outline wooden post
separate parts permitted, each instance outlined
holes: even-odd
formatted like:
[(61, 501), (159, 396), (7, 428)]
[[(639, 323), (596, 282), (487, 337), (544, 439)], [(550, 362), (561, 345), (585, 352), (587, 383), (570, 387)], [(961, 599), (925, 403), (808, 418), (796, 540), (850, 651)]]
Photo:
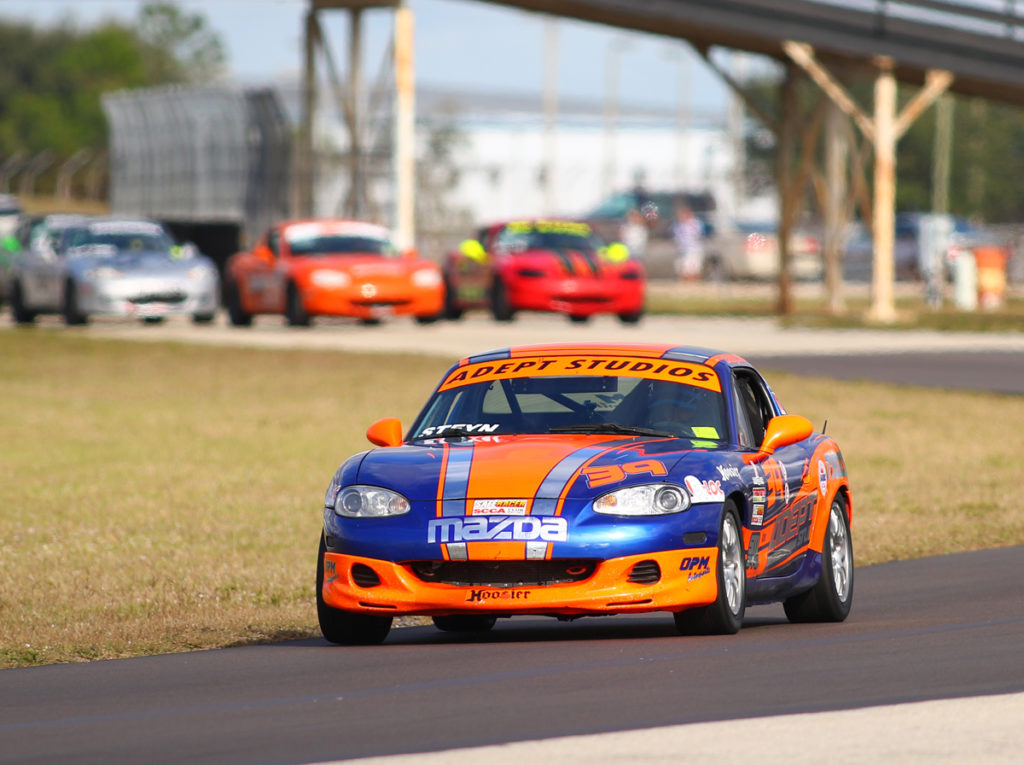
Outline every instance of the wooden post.
[(877, 61), (879, 70), (874, 89), (874, 118), (875, 144), (873, 221), (874, 253), (872, 284), (872, 303), (868, 317), (876, 322), (889, 323), (895, 321), (894, 284), (895, 271), (894, 266), (895, 190), (896, 179), (895, 168), (897, 86), (892, 70), (892, 61), (887, 57), (880, 57)]
[(824, 279), (829, 312), (839, 314), (844, 308), (842, 288), (841, 247), (846, 220), (844, 204), (847, 194), (846, 178), (848, 153), (843, 127), (844, 115), (835, 102), (830, 100), (826, 117), (825, 156), (826, 184), (825, 212), (824, 261)]
[(394, 37), (396, 92), (395, 147), (395, 235), (400, 247), (411, 247), (415, 241), (415, 100), (414, 77), (414, 22), (413, 11), (402, 3), (395, 10)]
[(787, 315), (793, 312), (790, 266), (790, 245), (795, 217), (792, 210), (799, 203), (795, 180), (795, 148), (797, 123), (799, 119), (796, 89), (796, 80), (792, 66), (787, 66), (786, 75), (781, 87), (781, 128), (779, 138), (777, 177), (779, 181), (779, 202), (780, 206), (777, 242), (779, 263), (778, 282), (777, 311), (780, 315)]

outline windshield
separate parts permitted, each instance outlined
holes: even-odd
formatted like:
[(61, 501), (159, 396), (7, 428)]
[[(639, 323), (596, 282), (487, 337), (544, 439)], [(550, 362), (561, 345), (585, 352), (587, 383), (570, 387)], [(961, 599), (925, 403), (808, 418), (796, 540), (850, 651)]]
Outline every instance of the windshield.
[(168, 252), (175, 244), (173, 240), (162, 227), (156, 224), (125, 222), (127, 223), (98, 223), (84, 227), (68, 229), (64, 245), (69, 248), (100, 246), (112, 247), (119, 252)]
[(725, 409), (718, 378), (710, 366), (664, 359), (582, 356), (530, 357), (460, 366), (451, 372), (410, 429), (410, 440), (444, 437), (533, 433), (600, 433), (685, 438), (719, 442), (727, 438)]
[(568, 221), (538, 221), (534, 222), (516, 222), (507, 225), (495, 236), (494, 249), (514, 254), (536, 249), (559, 250), (571, 250), (585, 252), (595, 252), (604, 244), (586, 223)]

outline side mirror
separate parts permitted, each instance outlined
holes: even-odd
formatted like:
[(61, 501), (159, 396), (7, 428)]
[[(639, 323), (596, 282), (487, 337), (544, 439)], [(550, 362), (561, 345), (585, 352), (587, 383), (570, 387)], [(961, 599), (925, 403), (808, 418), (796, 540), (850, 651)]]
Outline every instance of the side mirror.
[(464, 240), (459, 247), (459, 252), (463, 255), (479, 263), (484, 263), (487, 259), (487, 254), (481, 243), (475, 240)]
[(415, 259), (419, 257), (419, 253), (417, 247), (410, 247), (402, 252), (402, 257), (409, 259)]
[(274, 257), (273, 253), (267, 245), (263, 244), (258, 244), (253, 249), (253, 255), (262, 260), (270, 264), (274, 263)]
[(399, 418), (384, 418), (373, 423), (368, 429), (366, 435), (369, 441), (376, 445), (390, 447), (402, 445), (402, 427)]
[(812, 434), (814, 425), (807, 418), (797, 415), (787, 414), (774, 417), (768, 423), (765, 435), (759, 450), (762, 454), (769, 455), (779, 448), (799, 442)]
[(620, 263), (629, 259), (630, 253), (626, 245), (620, 242), (615, 242), (602, 249), (601, 254), (603, 258), (610, 262), (616, 263)]

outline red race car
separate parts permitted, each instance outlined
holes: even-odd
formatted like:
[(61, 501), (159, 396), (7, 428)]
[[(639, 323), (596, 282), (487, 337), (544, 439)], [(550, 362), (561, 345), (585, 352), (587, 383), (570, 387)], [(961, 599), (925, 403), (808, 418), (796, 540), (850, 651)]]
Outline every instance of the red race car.
[(374, 323), (394, 315), (410, 315), (423, 324), (441, 318), (444, 304), (444, 286), (441, 270), (435, 263), (419, 258), (414, 248), (403, 252), (394, 244), (386, 228), (368, 222), (340, 219), (304, 219), (280, 222), (271, 227), (250, 250), (237, 253), (228, 260), (225, 269), (225, 301), (231, 323), (236, 326), (250, 326), (254, 314), (283, 314), (291, 326), (307, 326), (316, 315), (355, 317), (365, 323)]
[(465, 241), (445, 258), (444, 271), (446, 290), (445, 312), (446, 318), (457, 319), (467, 309), (488, 308), (497, 321), (510, 321), (519, 310), (558, 312), (581, 322), (598, 313), (616, 314), (623, 323), (638, 323), (644, 312), (646, 275), (643, 265), (620, 243), (606, 244), (587, 223), (566, 219), (530, 219), (493, 224), (480, 230), (477, 239)]

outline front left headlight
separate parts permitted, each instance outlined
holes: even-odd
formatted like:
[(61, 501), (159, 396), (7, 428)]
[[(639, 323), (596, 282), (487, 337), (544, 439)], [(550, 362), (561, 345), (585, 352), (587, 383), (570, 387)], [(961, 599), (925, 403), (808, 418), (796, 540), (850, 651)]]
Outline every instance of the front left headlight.
[(646, 484), (619, 489), (598, 497), (593, 504), (594, 511), (603, 514), (627, 516), (651, 516), (672, 514), (686, 511), (691, 505), (689, 494), (682, 487), (670, 484)]
[(422, 288), (429, 288), (439, 286), (442, 282), (442, 275), (438, 269), (430, 268), (416, 270), (412, 274), (412, 281), (415, 286)]
[(215, 274), (215, 270), (209, 266), (205, 265), (198, 265), (189, 268), (186, 272), (186, 277), (191, 280), (196, 281), (206, 278), (212, 278)]
[(379, 517), (400, 515), (410, 512), (410, 502), (399, 493), (379, 487), (359, 485), (354, 485), (342, 489), (338, 494), (333, 505), (334, 512), (340, 516), (354, 518)]
[(117, 279), (123, 276), (122, 272), (116, 268), (109, 266), (100, 266), (90, 270), (87, 274), (90, 280), (108, 280)]
[(348, 287), (351, 283), (351, 278), (347, 272), (324, 269), (318, 269), (311, 272), (310, 279), (315, 286), (327, 289), (340, 289)]

